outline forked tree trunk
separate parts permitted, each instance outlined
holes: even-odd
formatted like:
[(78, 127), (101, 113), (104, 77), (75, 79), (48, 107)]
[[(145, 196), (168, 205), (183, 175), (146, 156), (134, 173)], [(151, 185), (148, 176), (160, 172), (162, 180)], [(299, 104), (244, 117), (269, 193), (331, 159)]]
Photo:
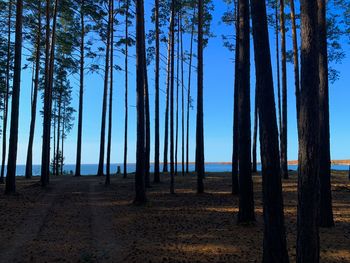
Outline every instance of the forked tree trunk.
[(319, 137), (319, 133), (315, 132), (319, 129), (319, 92), (319, 65), (317, 7), (317, 0), (301, 0), (301, 82), (299, 132), (299, 149), (298, 204), (297, 237), (297, 263), (316, 263), (320, 261), (319, 218)]
[(265, 1), (257, 0), (251, 0), (251, 7), (254, 43), (254, 47), (256, 74), (256, 92), (257, 106), (259, 114), (260, 140), (261, 158), (262, 163), (263, 197), (264, 227), (263, 254), (263, 263), (289, 263), (284, 221), (283, 201), (281, 175), (280, 166), (278, 132), (274, 96), (273, 75), (272, 70), (267, 18)]

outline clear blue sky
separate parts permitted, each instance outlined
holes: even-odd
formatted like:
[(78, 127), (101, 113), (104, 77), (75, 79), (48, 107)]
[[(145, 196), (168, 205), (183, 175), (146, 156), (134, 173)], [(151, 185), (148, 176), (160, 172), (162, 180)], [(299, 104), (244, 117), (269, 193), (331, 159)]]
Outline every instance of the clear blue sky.
[[(222, 14), (227, 9), (223, 1), (215, 1), (215, 11), (213, 12), (212, 31), (215, 35), (209, 42), (204, 54), (205, 62), (204, 90), (205, 146), (205, 158), (207, 162), (230, 161), (232, 152), (233, 83), (234, 79), (233, 54), (223, 47), (222, 34), (234, 34), (233, 28), (220, 23)], [(334, 66), (340, 71), (340, 79), (331, 86), (330, 95), (331, 123), (331, 151), (333, 159), (341, 159), (350, 158), (350, 123), (349, 119), (350, 105), (349, 101), (350, 95), (348, 70), (350, 66), (350, 61), (346, 56), (341, 65)], [(82, 163), (89, 164), (98, 163), (99, 150), (101, 107), (103, 87), (103, 78), (99, 75), (95, 74), (86, 76), (84, 115)], [(116, 72), (114, 83), (114, 96), (112, 162), (122, 162), (123, 154), (124, 109), (124, 72)], [(20, 114), (18, 164), (25, 164), (29, 130), (30, 114), (30, 94), (31, 84), (29, 71), (25, 71), (22, 76), (22, 86), (20, 102)], [(297, 139), (295, 105), (293, 78), (293, 69), (291, 64), (288, 64), (288, 154), (290, 160), (297, 159)], [(130, 114), (129, 125), (129, 154), (128, 158), (130, 162), (135, 162), (136, 107), (135, 88), (135, 57), (130, 59), (130, 83), (129, 110)], [(65, 164), (75, 163), (77, 126), (76, 122), (73, 129), (68, 136), (65, 145)], [(42, 117), (38, 114), (35, 136), (33, 160), (34, 164), (40, 164), (41, 154)], [(150, 93), (152, 130), (152, 146), (153, 144), (154, 126), (153, 122), (154, 116), (154, 73), (153, 64), (149, 68)], [(161, 91), (161, 153), (163, 152), (165, 93)], [(195, 111), (191, 110), (191, 160), (194, 160)], [(74, 88), (74, 107), (78, 109), (78, 75), (72, 81)], [(255, 78), (253, 58), (252, 52), (252, 68), (251, 75), (252, 105), (254, 105), (254, 96)], [(152, 5), (151, 1), (145, 1), (147, 25), (150, 29), (150, 9)], [(271, 45), (273, 66), (275, 67), (275, 40), (271, 33)], [(124, 63), (122, 53), (117, 53), (116, 63), (123, 67)], [(196, 79), (194, 74), (192, 95), (195, 102)], [(162, 90), (165, 91), (164, 69), (162, 75)], [(344, 49), (346, 54), (349, 48), (344, 40)], [(288, 32), (288, 46), (291, 40), (290, 32)], [(166, 55), (165, 46), (162, 52)], [(39, 109), (43, 106), (40, 101)]]

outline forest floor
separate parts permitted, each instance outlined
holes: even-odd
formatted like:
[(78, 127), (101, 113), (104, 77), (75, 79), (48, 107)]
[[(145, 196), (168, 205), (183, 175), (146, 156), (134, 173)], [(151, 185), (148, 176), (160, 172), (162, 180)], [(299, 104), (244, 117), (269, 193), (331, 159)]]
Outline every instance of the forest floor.
[[(104, 184), (104, 178), (90, 177), (75, 178), (69, 177), (52, 178), (50, 185), (47, 189), (42, 189), (38, 183), (38, 177), (31, 180), (18, 178), (18, 194), (13, 196), (2, 195), (4, 186), (0, 186), (0, 262), (158, 262), (261, 262), (263, 229), (261, 182), (260, 176), (254, 176), (255, 199), (257, 220), (255, 224), (248, 226), (236, 225), (238, 198), (230, 194), (230, 174), (208, 174), (205, 182), (206, 194), (200, 195), (195, 194), (196, 178), (193, 176), (183, 177), (178, 175), (175, 179), (176, 195), (169, 195), (169, 180), (163, 176), (161, 184), (153, 186), (148, 192), (149, 204), (143, 207), (136, 207), (132, 205), (134, 187), (132, 176), (128, 179), (112, 177), (112, 185), (107, 188)], [(336, 172), (333, 176), (333, 197), (336, 228), (320, 230), (321, 246), (321, 262), (350, 262), (350, 185), (345, 172)], [(291, 262), (295, 262), (297, 185), (296, 175), (292, 174), (291, 179), (283, 181), (287, 238)]]

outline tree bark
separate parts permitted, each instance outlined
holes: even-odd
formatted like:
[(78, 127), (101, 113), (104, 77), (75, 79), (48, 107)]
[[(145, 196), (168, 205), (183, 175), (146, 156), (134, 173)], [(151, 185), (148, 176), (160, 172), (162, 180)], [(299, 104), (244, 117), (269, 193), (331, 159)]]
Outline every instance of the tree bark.
[(252, 159), (253, 159), (252, 164), (252, 172), (255, 173), (257, 172), (257, 143), (258, 125), (258, 113), (258, 95), (257, 88), (256, 86), (255, 95), (254, 120), (254, 125), (253, 140)]
[(145, 73), (144, 69), (146, 61), (145, 60), (145, 52), (144, 19), (144, 4), (143, 0), (137, 0), (136, 3), (136, 70), (137, 74), (136, 77), (137, 111), (137, 134), (136, 163), (135, 186), (135, 194), (134, 205), (144, 205), (147, 201), (145, 187), (145, 156), (144, 158), (145, 150), (145, 118), (144, 109), (145, 111), (144, 102), (144, 91), (145, 79), (144, 75)]
[(196, 153), (197, 159), (196, 157), (197, 165), (196, 163), (197, 169), (197, 193), (200, 194), (204, 192), (204, 186), (203, 181), (205, 173), (204, 160), (204, 135), (203, 112), (203, 35), (204, 5), (203, 0), (199, 0), (198, 3), (198, 52), (197, 54), (198, 58), (197, 81), (197, 110), (196, 133)]
[(327, 33), (326, 12), (326, 4), (325, 0), (318, 0), (318, 16), (319, 38), (319, 76), (320, 80), (319, 91), (319, 129), (320, 133), (319, 156), (319, 169), (320, 191), (320, 227), (330, 227), (334, 226), (332, 203), (331, 176), (331, 166), (330, 143), (330, 134), (329, 111), (329, 94), (328, 71)]
[[(108, 10), (108, 19), (107, 32), (106, 37), (107, 35), (106, 50), (105, 70), (104, 83), (104, 87), (103, 96), (102, 109), (101, 124), (100, 141), (100, 145), (99, 162), (97, 176), (103, 176), (104, 174), (104, 164), (105, 148), (105, 144), (106, 122), (107, 109), (108, 85), (109, 74), (110, 46), (110, 35), (111, 27), (110, 18), (111, 20), (110, 14), (110, 10)], [(109, 9), (111, 8), (110, 5), (110, 0), (109, 1)]]
[(109, 99), (109, 103), (108, 124), (108, 134), (107, 151), (107, 155), (106, 176), (105, 185), (110, 185), (111, 169), (110, 170), (111, 162), (111, 152), (112, 136), (112, 132), (113, 110), (113, 72), (114, 62), (113, 58), (114, 52), (114, 0), (110, 0), (110, 8), (109, 12), (110, 28), (111, 28), (110, 33), (111, 34), (106, 37), (110, 38), (110, 78)]
[(281, 138), (281, 165), (282, 175), (285, 180), (289, 178), (288, 173), (288, 169), (287, 146), (287, 72), (286, 49), (286, 40), (285, 23), (284, 0), (280, 0), (280, 19), (281, 29), (280, 27), (281, 33), (281, 44), (282, 66), (282, 115)]
[(85, 40), (85, 31), (84, 8), (85, 0), (81, 0), (81, 7), (80, 14), (81, 28), (80, 51), (80, 80), (79, 99), (78, 128), (77, 143), (76, 166), (75, 176), (80, 178), (81, 174), (81, 162), (82, 140), (82, 134), (83, 112), (84, 90), (84, 74), (85, 56), (84, 52)]
[(18, 135), (19, 104), (20, 95), (21, 77), (21, 70), (22, 48), (22, 37), (23, 15), (23, 0), (17, 0), (16, 7), (16, 22), (15, 43), (14, 66), (13, 89), (12, 95), (11, 116), (9, 151), (7, 171), (5, 194), (11, 194), (16, 192), (16, 171), (17, 157)]
[(159, 33), (160, 35), (159, 26), (159, 0), (155, 0), (155, 22), (156, 44), (156, 54), (155, 77), (155, 152), (154, 175), (154, 183), (159, 183), (160, 181), (159, 155), (160, 140), (159, 129), (159, 91), (160, 57), (160, 46)]
[(277, 125), (275, 105), (273, 79), (269, 41), (268, 27), (265, 1), (256, 0), (252, 0), (251, 5), (252, 23), (253, 27), (254, 47), (256, 74), (256, 103), (259, 114), (260, 138), (260, 143), (262, 167), (263, 193), (264, 234), (263, 247), (263, 262), (270, 263), (289, 263), (284, 221), (283, 202), (281, 175), (280, 167), (278, 131)]
[(301, 0), (301, 84), (300, 103), (299, 136), (298, 202), (297, 239), (297, 263), (307, 263), (319, 262), (319, 230), (318, 228), (319, 222), (319, 134), (316, 132), (319, 128), (319, 62), (318, 41), (317, 0)]
[(178, 11), (177, 18), (177, 54), (176, 56), (177, 60), (176, 64), (177, 68), (176, 75), (176, 112), (175, 135), (175, 176), (177, 175), (178, 169), (178, 150), (179, 130), (179, 87), (180, 83), (179, 79), (180, 65), (180, 18), (179, 20), (181, 10), (176, 10)]
[(239, 136), (239, 152), (238, 156), (239, 162), (239, 183), (240, 187), (239, 196), (239, 206), (238, 223), (247, 223), (255, 221), (254, 202), (253, 184), (251, 170), (251, 129), (250, 106), (250, 47), (249, 2), (248, 0), (239, 0), (238, 12), (239, 16), (238, 53), (238, 72), (239, 76), (238, 81), (238, 104), (239, 114), (238, 118)]
[(129, 0), (127, 0), (126, 3), (125, 24), (125, 36), (126, 40), (125, 47), (125, 118), (124, 139), (124, 161), (123, 178), (127, 178), (127, 163), (128, 143), (128, 64), (129, 44), (128, 42), (129, 38), (129, 23), (128, 25), (129, 19)]
[(10, 72), (11, 50), (11, 31), (12, 5), (12, 1), (9, 1), (8, 6), (9, 10), (8, 9), (8, 13), (7, 44), (7, 52), (6, 73), (6, 90), (4, 102), (4, 106), (3, 127), (2, 150), (2, 162), (1, 169), (0, 184), (4, 184), (5, 166), (6, 159), (7, 139), (7, 134), (8, 116), (10, 85)]

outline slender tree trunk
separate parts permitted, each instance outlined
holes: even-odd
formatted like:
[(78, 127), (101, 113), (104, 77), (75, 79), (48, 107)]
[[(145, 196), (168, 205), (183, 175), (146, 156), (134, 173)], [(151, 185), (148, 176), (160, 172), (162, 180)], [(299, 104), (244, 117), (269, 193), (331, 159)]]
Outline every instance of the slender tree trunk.
[(107, 31), (106, 53), (105, 68), (104, 85), (103, 98), (102, 109), (101, 124), (100, 141), (100, 145), (99, 162), (97, 176), (103, 176), (104, 174), (104, 164), (105, 148), (105, 144), (106, 122), (107, 109), (108, 85), (109, 76), (110, 44), (110, 37), (111, 25), (110, 21), (111, 17), (110, 16), (111, 0), (109, 0), (108, 20)]
[(331, 176), (331, 166), (330, 143), (329, 105), (329, 95), (328, 72), (328, 63), (327, 40), (326, 8), (326, 4), (325, 0), (318, 0), (318, 17), (319, 39), (319, 77), (320, 81), (319, 90), (319, 118), (320, 124), (319, 132), (320, 130), (319, 159), (319, 169), (320, 191), (320, 227), (330, 227), (334, 226), (332, 203)]
[(35, 78), (34, 83), (32, 100), (31, 115), (31, 121), (30, 126), (29, 139), (27, 151), (26, 165), (25, 176), (29, 180), (32, 176), (32, 169), (33, 149), (34, 133), (35, 129), (36, 117), (37, 101), (39, 84), (40, 68), (40, 52), (41, 30), (41, 1), (39, 0), (38, 3), (38, 23), (36, 44), (35, 67)]
[(231, 182), (232, 191), (231, 191), (233, 195), (237, 195), (239, 192), (238, 168), (239, 159), (238, 161), (239, 142), (238, 115), (239, 108), (238, 110), (238, 78), (239, 80), (238, 65), (239, 51), (238, 47), (239, 45), (238, 38), (239, 34), (238, 9), (238, 4), (237, 0), (235, 2), (235, 21), (236, 19), (235, 26), (236, 33), (235, 50), (235, 69), (234, 92), (233, 127), (233, 141), (232, 164), (232, 184)]
[(127, 0), (126, 4), (125, 23), (125, 36), (126, 40), (125, 45), (125, 119), (124, 140), (124, 168), (123, 172), (124, 174), (123, 178), (127, 178), (127, 162), (128, 142), (128, 65), (129, 45), (129, 0)]
[(57, 129), (56, 131), (57, 116), (56, 111), (57, 113), (57, 99), (54, 100), (53, 112), (52, 116), (53, 116), (53, 135), (53, 141), (52, 154), (53, 158), (52, 165), (52, 173), (54, 174), (56, 170), (56, 161), (57, 157), (56, 150), (56, 139)]
[(136, 68), (137, 76), (136, 74), (137, 108), (137, 137), (136, 160), (135, 190), (135, 195), (134, 204), (139, 205), (144, 205), (147, 201), (145, 187), (145, 131), (144, 96), (145, 76), (144, 78), (145, 71), (144, 69), (146, 61), (145, 60), (145, 52), (144, 19), (144, 4), (143, 0), (136, 0)]
[(204, 5), (203, 0), (199, 0), (198, 3), (198, 62), (197, 83), (198, 87), (197, 88), (197, 110), (196, 133), (196, 139), (197, 173), (197, 193), (200, 194), (204, 192), (204, 186), (203, 181), (205, 173), (204, 160), (204, 135), (203, 112), (203, 52), (203, 33), (204, 11)]
[(276, 48), (276, 58), (277, 86), (278, 98), (277, 96), (278, 104), (278, 118), (280, 141), (281, 139), (282, 119), (281, 99), (281, 95), (280, 66), (280, 58), (279, 39), (279, 16), (278, 14), (279, 0), (276, 0), (275, 13), (275, 28)]
[[(150, 112), (149, 97), (148, 76), (147, 67), (147, 63), (144, 64), (144, 68), (145, 74), (144, 73), (145, 81), (144, 89), (145, 103), (145, 119), (146, 131), (145, 154), (146, 160), (145, 169), (146, 167), (145, 182), (146, 188), (150, 188), (151, 187), (150, 180), (150, 152), (151, 140), (150, 135), (151, 137), (150, 130)], [(145, 55), (144, 61), (146, 62), (146, 52)]]
[(319, 60), (318, 43), (317, 0), (301, 0), (301, 7), (301, 84), (300, 103), (299, 136), (298, 202), (297, 239), (297, 263), (314, 263), (319, 262), (320, 258), (319, 241), (319, 160), (319, 133), (315, 132), (319, 130)]
[(21, 77), (21, 70), (22, 48), (22, 37), (23, 15), (23, 0), (17, 0), (16, 5), (16, 21), (15, 44), (14, 67), (13, 90), (12, 94), (11, 117), (10, 134), (8, 164), (7, 171), (5, 194), (11, 194), (16, 192), (16, 172), (18, 137), (18, 130), (19, 108), (20, 91)]
[(159, 0), (155, 0), (155, 22), (156, 44), (156, 56), (155, 77), (155, 153), (154, 174), (154, 183), (159, 183), (160, 181), (159, 155), (160, 140), (159, 129), (159, 85), (160, 63), (160, 46), (159, 33), (160, 35), (159, 26)]
[(240, 77), (238, 79), (238, 104), (239, 114), (238, 118), (239, 136), (239, 174), (240, 172), (239, 181), (240, 188), (239, 195), (239, 206), (238, 223), (245, 223), (255, 221), (253, 184), (251, 170), (251, 133), (250, 110), (250, 50), (249, 1), (247, 0), (239, 0), (239, 36), (238, 34), (239, 42), (238, 49), (239, 55), (237, 63), (238, 63), (238, 73)]
[(259, 114), (261, 159), (262, 163), (263, 196), (264, 226), (263, 257), (263, 263), (289, 263), (284, 221), (283, 201), (281, 175), (280, 166), (278, 133), (274, 95), (273, 77), (269, 41), (268, 27), (265, 1), (255, 0), (251, 0), (251, 7), (254, 43), (254, 48), (256, 71), (256, 97), (257, 101), (256, 103)]
[(85, 24), (84, 15), (85, 17), (84, 10), (85, 0), (81, 0), (80, 20), (81, 24), (81, 28), (80, 51), (80, 81), (79, 98), (79, 102), (78, 125), (77, 147), (76, 162), (76, 169), (75, 176), (80, 177), (81, 175), (81, 161), (82, 141), (82, 131), (83, 115), (83, 111), (84, 89), (84, 78), (85, 54), (84, 50), (85, 44)]
[[(190, 44), (189, 63), (188, 79), (187, 96), (187, 116), (186, 135), (186, 172), (188, 175), (189, 171), (189, 136), (190, 128), (189, 130), (190, 124), (190, 118), (191, 98), (191, 85), (192, 71), (193, 51), (194, 33), (195, 27), (195, 23), (192, 23), (191, 36)], [(195, 18), (196, 10), (194, 7), (193, 14), (193, 18)]]
[(42, 155), (41, 178), (41, 183), (44, 188), (49, 182), (50, 168), (50, 155), (51, 125), (52, 99), (53, 77), (54, 69), (55, 53), (56, 31), (57, 22), (58, 4), (58, 0), (55, 0), (55, 4), (53, 18), (53, 24), (51, 36), (51, 48), (50, 45), (50, 1), (47, 1), (46, 12), (46, 32), (45, 71), (45, 81), (44, 104), (44, 125), (43, 134)]
[(171, 64), (170, 87), (170, 178), (171, 176), (170, 185), (170, 193), (173, 194), (175, 193), (174, 184), (174, 88), (175, 84), (174, 80), (175, 52), (175, 10), (176, 0), (172, 0), (171, 5), (171, 24), (170, 28), (171, 36)]
[(178, 156), (179, 126), (179, 88), (180, 82), (179, 78), (180, 74), (180, 18), (179, 20), (181, 10), (178, 10), (177, 19), (177, 53), (176, 58), (177, 56), (176, 69), (176, 110), (175, 131), (175, 176), (177, 175), (178, 171)]
[(54, 160), (55, 164), (56, 163), (54, 171), (56, 176), (60, 175), (59, 174), (59, 168), (60, 150), (60, 141), (61, 135), (60, 131), (61, 127), (61, 117), (62, 99), (62, 93), (63, 85), (64, 84), (60, 83), (60, 88), (58, 96), (58, 107), (57, 126), (57, 132), (56, 157)]
[(252, 172), (255, 173), (257, 172), (257, 143), (258, 125), (258, 98), (257, 93), (258, 95), (257, 88), (256, 86), (255, 95), (254, 119), (254, 123), (253, 142), (253, 148), (252, 152), (253, 152), (252, 156), (253, 160), (252, 165)]
[(60, 175), (63, 175), (64, 169), (64, 140), (66, 135), (65, 134), (65, 125), (66, 107), (66, 102), (64, 102), (63, 106), (63, 110), (62, 127), (61, 145), (60, 168)]
[(183, 39), (182, 20), (182, 16), (180, 11), (180, 26), (181, 32), (180, 30), (181, 54), (181, 96), (182, 100), (181, 105), (181, 118), (182, 122), (181, 126), (182, 130), (181, 129), (182, 143), (182, 156), (181, 160), (182, 166), (181, 172), (183, 177), (185, 174), (185, 114), (184, 116), (185, 112), (184, 106), (185, 108), (184, 93), (184, 56)]
[(110, 29), (111, 27), (110, 33), (111, 34), (106, 37), (110, 38), (110, 79), (109, 100), (109, 106), (108, 127), (108, 132), (107, 153), (106, 178), (105, 183), (106, 185), (110, 185), (110, 179), (111, 173), (110, 169), (111, 163), (111, 153), (112, 135), (112, 131), (113, 109), (113, 76), (114, 58), (113, 60), (114, 52), (114, 0), (111, 0), (110, 7), (111, 7), (109, 12), (110, 20)]
[(297, 116), (297, 120), (299, 120), (299, 109), (300, 85), (299, 63), (299, 56), (297, 35), (296, 22), (295, 11), (294, 0), (290, 0), (290, 7), (291, 15), (292, 29), (293, 49), (294, 72), (295, 88), (296, 102)]
[(4, 183), (5, 167), (6, 156), (7, 142), (7, 132), (8, 116), (10, 85), (10, 73), (11, 51), (11, 31), (12, 5), (12, 1), (9, 1), (8, 6), (9, 10), (8, 11), (8, 23), (7, 34), (8, 32), (7, 39), (7, 52), (6, 73), (6, 91), (4, 101), (4, 106), (3, 127), (2, 149), (2, 161), (1, 170), (0, 183), (2, 184)]
[(284, 0), (280, 0), (280, 6), (281, 40), (282, 67), (282, 115), (281, 138), (281, 165), (282, 175), (284, 179), (288, 179), (288, 169), (287, 146), (287, 72), (286, 49), (286, 42), (285, 23)]
[[(165, 114), (164, 143), (164, 147), (163, 168), (163, 173), (169, 172), (168, 171), (168, 156), (169, 136), (169, 108), (170, 88), (170, 82), (171, 52), (171, 31), (169, 30), (168, 48), (167, 67), (166, 91), (166, 107)], [(171, 20), (170, 23), (171, 25)]]

